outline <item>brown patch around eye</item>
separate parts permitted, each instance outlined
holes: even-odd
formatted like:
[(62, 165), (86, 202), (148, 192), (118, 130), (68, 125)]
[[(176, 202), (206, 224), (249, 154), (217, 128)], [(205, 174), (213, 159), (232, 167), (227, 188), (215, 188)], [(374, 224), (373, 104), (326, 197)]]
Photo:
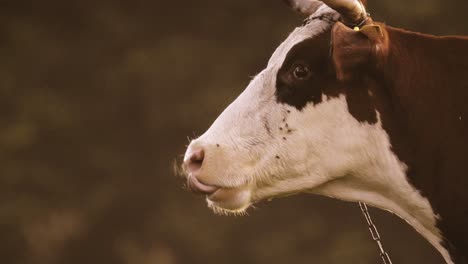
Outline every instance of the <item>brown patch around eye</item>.
[[(368, 92), (369, 83), (365, 83), (363, 79), (351, 82), (344, 82), (337, 80), (335, 70), (332, 66), (332, 60), (329, 56), (331, 32), (329, 31), (317, 36), (303, 41), (295, 46), (289, 51), (283, 64), (277, 74), (276, 85), (276, 98), (278, 103), (286, 104), (296, 108), (300, 111), (309, 103), (316, 105), (322, 103), (323, 94), (328, 98), (338, 97), (341, 94), (345, 95), (348, 104), (348, 108), (351, 115), (361, 122), (367, 122), (373, 125), (377, 120), (374, 103)], [(289, 134), (289, 129), (287, 124), (283, 124), (283, 131)], [(282, 122), (286, 122), (285, 118)]]
[(322, 95), (328, 88), (329, 79), (335, 76), (329, 73), (328, 54), (330, 37), (329, 32), (303, 41), (292, 48), (288, 53), (284, 62), (277, 75), (276, 94), (278, 103), (284, 103), (292, 106), (299, 110), (309, 103), (317, 104), (321, 102)]

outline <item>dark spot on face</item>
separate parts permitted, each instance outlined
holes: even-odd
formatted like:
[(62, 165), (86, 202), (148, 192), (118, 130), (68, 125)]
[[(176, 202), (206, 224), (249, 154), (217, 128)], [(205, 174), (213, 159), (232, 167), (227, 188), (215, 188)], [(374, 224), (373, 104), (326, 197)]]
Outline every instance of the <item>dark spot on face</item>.
[(281, 127), (279, 127), (279, 130), (283, 130), (283, 128)]
[[(361, 122), (375, 123), (377, 119), (374, 105), (369, 86), (365, 78), (358, 79), (351, 82), (344, 82), (337, 80), (335, 70), (330, 55), (330, 46), (331, 32), (328, 30), (321, 34), (305, 40), (294, 46), (288, 53), (277, 75), (276, 86), (276, 96), (277, 102), (289, 105), (294, 107), (300, 111), (309, 103), (316, 105), (321, 103), (323, 94), (328, 98), (338, 97), (341, 93), (345, 95), (348, 104), (348, 108), (351, 115)], [(359, 76), (364, 76), (364, 74), (359, 74)]]
[(286, 122), (285, 127), (288, 128), (288, 124)]
[(282, 118), (284, 119), (281, 121), (285, 122), (286, 120), (286, 118)]
[(283, 137), (283, 140), (286, 140), (286, 137)]
[(291, 113), (291, 111), (289, 110), (287, 110), (287, 113)]
[(287, 132), (290, 133), (293, 131), (290, 129), (288, 129)]
[(263, 117), (263, 125), (269, 136), (270, 135), (271, 137), (271, 129), (269, 125), (268, 118), (269, 117)]
[(365, 86), (373, 84), (363, 81), (362, 82), (352, 83), (348, 83), (348, 91), (350, 91), (346, 93), (346, 98), (350, 114), (357, 120), (361, 122), (366, 122), (372, 124), (377, 123), (377, 117), (375, 103), (373, 99), (365, 89), (363, 89), (363, 82)]
[(220, 147), (220, 145), (218, 144), (215, 145), (218, 147)]
[(330, 31), (303, 41), (292, 48), (288, 53), (284, 62), (277, 75), (276, 90), (276, 97), (278, 102), (290, 105), (301, 110), (309, 103), (317, 104), (321, 102), (322, 94), (329, 93), (332, 95), (338, 95), (337, 91), (329, 88), (333, 88), (332, 84), (335, 77), (332, 71), (328, 56), (330, 36), (329, 38)]
[(280, 158), (277, 154), (276, 159), (280, 159)]

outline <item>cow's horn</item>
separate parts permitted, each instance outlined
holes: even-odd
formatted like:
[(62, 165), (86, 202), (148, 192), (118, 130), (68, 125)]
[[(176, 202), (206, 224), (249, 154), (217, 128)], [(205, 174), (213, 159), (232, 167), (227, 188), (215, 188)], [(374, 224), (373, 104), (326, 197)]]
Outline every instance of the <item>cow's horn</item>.
[(320, 6), (322, 6), (324, 3), (320, 1), (310, 0), (282, 0), (294, 10), (298, 12), (308, 16), (314, 14)]
[[(364, 6), (360, 0), (320, 0), (324, 3), (341, 14), (343, 20), (346, 23), (353, 26), (357, 25), (364, 21), (367, 17), (367, 13)], [(320, 7), (320, 2), (313, 0), (283, 0), (294, 9), (299, 11), (304, 14), (308, 15), (312, 14), (310, 10), (316, 10), (319, 5)]]
[(355, 25), (359, 24), (364, 21), (367, 17), (367, 13), (364, 6), (361, 1), (357, 0), (323, 0), (323, 2), (333, 9), (339, 12), (345, 22)]

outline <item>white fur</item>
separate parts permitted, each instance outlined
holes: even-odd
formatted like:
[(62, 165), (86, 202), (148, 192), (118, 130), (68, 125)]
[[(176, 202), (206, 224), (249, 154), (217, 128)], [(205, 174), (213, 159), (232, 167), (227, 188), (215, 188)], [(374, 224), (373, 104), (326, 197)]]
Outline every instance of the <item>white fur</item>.
[[(391, 150), (389, 138), (379, 122), (375, 124), (359, 123), (349, 112), (345, 97), (331, 98), (323, 97), (322, 103), (317, 105), (309, 104), (301, 111), (284, 104), (278, 104), (275, 97), (276, 75), (290, 49), (299, 42), (312, 37), (330, 28), (329, 22), (313, 19), (309, 25), (295, 29), (273, 54), (266, 69), (253, 79), (246, 89), (218, 118), (207, 132), (191, 143), (189, 148), (202, 147), (205, 151), (205, 158), (199, 179), (208, 184), (217, 185), (230, 190), (238, 188), (246, 193), (233, 197), (240, 208), (227, 210), (236, 212), (246, 209), (250, 204), (260, 200), (301, 192), (309, 192), (329, 196), (348, 201), (361, 201), (392, 212), (404, 219), (428, 240), (443, 256), (447, 263), (452, 263), (446, 249), (441, 246), (441, 235), (436, 226), (436, 217), (427, 199), (408, 183), (406, 176), (406, 165), (401, 162)], [(217, 203), (208, 199), (209, 205), (216, 211), (226, 212), (221, 203)], [(334, 12), (323, 4), (314, 15)], [(293, 131), (288, 134), (285, 124)], [(266, 125), (271, 132), (267, 133)]]

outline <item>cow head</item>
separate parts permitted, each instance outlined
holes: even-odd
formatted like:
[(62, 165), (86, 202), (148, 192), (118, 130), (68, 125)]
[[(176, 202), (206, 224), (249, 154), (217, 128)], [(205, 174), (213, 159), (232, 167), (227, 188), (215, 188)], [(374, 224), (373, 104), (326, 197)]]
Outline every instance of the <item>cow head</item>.
[(266, 68), (254, 78), (242, 94), (224, 111), (204, 134), (191, 142), (185, 155), (184, 164), (190, 188), (207, 196), (208, 205), (217, 212), (242, 212), (253, 203), (263, 199), (303, 192), (317, 193), (352, 200), (357, 191), (371, 195), (379, 190), (381, 182), (372, 174), (379, 170), (399, 169), (397, 173), (404, 173), (404, 167), (390, 151), (388, 136), (382, 129), (378, 113), (373, 105), (372, 95), (363, 83), (366, 78), (361, 72), (372, 71), (368, 64), (381, 40), (371, 38), (372, 34), (355, 31), (348, 26), (366, 21), (366, 13), (360, 1), (329, 1), (330, 7), (318, 1), (290, 1), (290, 6), (310, 16), (303, 25), (295, 29), (273, 54)]

